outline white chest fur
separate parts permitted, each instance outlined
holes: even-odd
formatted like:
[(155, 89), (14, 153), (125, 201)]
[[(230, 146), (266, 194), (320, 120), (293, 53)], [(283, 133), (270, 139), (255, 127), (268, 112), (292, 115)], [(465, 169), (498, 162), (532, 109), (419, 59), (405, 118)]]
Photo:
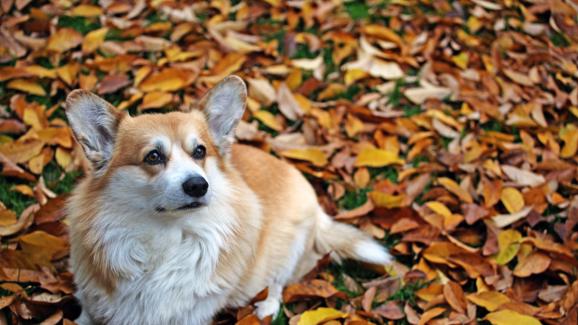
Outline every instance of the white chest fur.
[(206, 208), (190, 217), (168, 223), (143, 221), (139, 223), (122, 224), (126, 218), (101, 218), (102, 222), (106, 220), (116, 220), (105, 224), (100, 224), (104, 243), (103, 250), (112, 268), (117, 268), (123, 276), (114, 293), (110, 296), (90, 283), (89, 274), (80, 269), (75, 270), (77, 282), (80, 288), (79, 295), (85, 308), (91, 315), (102, 315), (109, 323), (136, 324), (202, 324), (208, 322), (215, 312), (223, 308), (234, 284), (221, 279), (216, 271), (220, 255), (225, 248), (226, 239), (231, 236), (235, 225), (234, 212), (224, 206), (213, 205), (210, 210)]

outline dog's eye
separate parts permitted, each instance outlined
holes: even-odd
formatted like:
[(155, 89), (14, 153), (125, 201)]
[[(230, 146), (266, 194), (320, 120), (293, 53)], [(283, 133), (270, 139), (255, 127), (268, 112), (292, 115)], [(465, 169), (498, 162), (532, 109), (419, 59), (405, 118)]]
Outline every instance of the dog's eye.
[(206, 148), (202, 145), (198, 145), (194, 150), (192, 154), (192, 155), (194, 159), (202, 159), (205, 157), (206, 153)]
[(144, 161), (144, 162), (150, 165), (154, 165), (159, 164), (164, 162), (164, 156), (157, 150), (152, 150), (145, 156)]

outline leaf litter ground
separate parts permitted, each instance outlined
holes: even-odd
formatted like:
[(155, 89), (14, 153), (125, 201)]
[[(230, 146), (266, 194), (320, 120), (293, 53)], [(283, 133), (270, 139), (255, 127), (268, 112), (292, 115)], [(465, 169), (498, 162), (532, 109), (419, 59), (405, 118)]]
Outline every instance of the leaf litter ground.
[[(85, 166), (63, 114), (62, 102), (68, 92), (79, 87), (94, 91), (118, 107), (136, 114), (173, 110), (189, 110), (210, 87), (229, 74), (238, 74), (249, 83), (248, 109), (236, 137), (291, 162), (309, 178), (326, 210), (343, 222), (354, 224), (380, 240), (396, 256), (396, 264), (386, 268), (347, 262), (341, 266), (323, 261), (306, 279), (285, 289), (282, 313), (273, 320), (273, 324), (382, 324), (453, 324), (464, 323), (521, 324), (577, 324), (578, 183), (576, 169), (578, 142), (578, 27), (576, 20), (578, 6), (572, 0), (514, 1), (383, 0), (353, 1), (196, 1), (188, 4), (169, 1), (49, 1), (5, 0), (0, 2), (0, 239), (0, 323), (70, 324), (80, 311), (73, 298), (72, 275), (67, 271), (68, 241), (63, 202)], [(219, 314), (215, 323), (257, 324), (251, 306)]]

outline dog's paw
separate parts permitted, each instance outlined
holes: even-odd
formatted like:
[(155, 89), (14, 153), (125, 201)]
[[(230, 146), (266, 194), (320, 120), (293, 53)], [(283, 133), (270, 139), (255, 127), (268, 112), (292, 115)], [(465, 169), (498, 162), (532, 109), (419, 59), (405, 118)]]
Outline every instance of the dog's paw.
[(280, 301), (277, 299), (268, 299), (255, 303), (257, 309), (255, 313), (259, 319), (263, 319), (271, 315), (274, 318), (278, 312), (280, 308)]

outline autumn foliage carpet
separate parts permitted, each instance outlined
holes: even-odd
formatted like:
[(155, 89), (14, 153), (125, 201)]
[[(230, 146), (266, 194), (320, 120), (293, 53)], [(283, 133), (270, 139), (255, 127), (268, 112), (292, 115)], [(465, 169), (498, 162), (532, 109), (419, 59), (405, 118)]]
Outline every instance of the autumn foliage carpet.
[[(205, 91), (228, 74), (237, 74), (247, 81), (249, 92), (248, 110), (237, 132), (238, 140), (256, 146), (291, 162), (309, 178), (326, 210), (342, 222), (354, 224), (381, 240), (396, 256), (396, 263), (387, 269), (350, 262), (338, 266), (324, 261), (302, 283), (291, 285), (284, 292), (283, 310), (273, 324), (508, 324), (577, 324), (578, 180), (577, 176), (578, 122), (578, 5), (575, 0), (491, 1), (410, 0), (324, 1), (196, 1), (190, 4), (173, 1), (57, 1), (1, 0), (0, 7), (0, 324), (35, 323), (70, 324), (80, 311), (72, 295), (72, 276), (67, 270), (67, 223), (61, 206), (81, 173), (82, 162), (61, 107), (69, 90), (87, 88), (132, 114), (191, 109)], [(220, 313), (216, 323), (258, 324), (250, 307)]]

